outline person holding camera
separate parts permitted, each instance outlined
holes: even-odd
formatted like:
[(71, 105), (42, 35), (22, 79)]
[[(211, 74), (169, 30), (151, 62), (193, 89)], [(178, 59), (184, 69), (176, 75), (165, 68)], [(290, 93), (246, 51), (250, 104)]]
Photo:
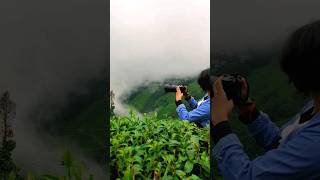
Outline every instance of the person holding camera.
[[(176, 96), (175, 101), (177, 106), (176, 110), (180, 119), (189, 121), (190, 122), (196, 123), (198, 127), (205, 127), (209, 125), (210, 123), (210, 94), (209, 90), (211, 86), (210, 82), (209, 69), (206, 69), (201, 72), (197, 82), (201, 86), (202, 90), (206, 92), (206, 95), (198, 102), (190, 95), (186, 87), (183, 93), (178, 85), (176, 88)], [(188, 102), (190, 107), (192, 110), (188, 112), (187, 108), (186, 107), (182, 102), (182, 98), (183, 98)]]
[[(214, 99), (212, 102), (212, 121), (213, 125), (212, 132), (215, 145), (213, 149), (213, 155), (217, 161), (219, 169), (225, 180), (242, 179), (240, 180), (263, 179), (291, 179), (320, 179), (320, 108), (320, 81), (319, 77), (320, 49), (320, 21), (317, 21), (306, 25), (296, 30), (290, 37), (284, 47), (281, 62), (281, 67), (290, 80), (299, 91), (309, 96), (312, 100), (308, 103), (286, 124), (281, 129), (269, 119), (268, 115), (258, 110), (254, 101), (249, 98), (243, 103), (235, 103), (233, 99), (228, 99), (226, 90), (223, 84), (223, 77), (218, 78), (213, 85)], [(250, 134), (255, 138), (257, 143), (263, 147), (267, 152), (251, 161), (244, 151), (242, 146), (237, 136), (233, 133), (228, 121), (230, 112), (234, 109), (235, 106), (238, 110), (238, 119), (246, 125)], [(238, 82), (241, 86), (240, 94), (244, 97), (248, 96), (246, 79), (243, 79)]]

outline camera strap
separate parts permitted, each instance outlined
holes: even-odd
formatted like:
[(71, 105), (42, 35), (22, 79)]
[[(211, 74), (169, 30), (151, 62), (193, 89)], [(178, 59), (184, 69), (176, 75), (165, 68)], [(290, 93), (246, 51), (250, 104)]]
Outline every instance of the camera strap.
[(206, 93), (203, 98), (198, 101), (198, 106), (196, 107), (198, 107), (204, 102), (207, 100), (209, 96), (208, 97), (208, 93)]

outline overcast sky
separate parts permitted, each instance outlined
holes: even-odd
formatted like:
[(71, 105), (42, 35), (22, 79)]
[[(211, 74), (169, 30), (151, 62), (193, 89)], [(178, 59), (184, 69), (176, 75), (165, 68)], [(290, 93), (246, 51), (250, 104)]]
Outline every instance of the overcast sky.
[[(209, 67), (210, 27), (210, 0), (131, 0), (111, 0), (111, 35), (110, 33), (111, 40), (110, 44), (111, 48), (111, 89), (113, 89), (118, 97), (147, 81), (158, 81), (168, 77), (176, 76), (183, 77), (197, 75), (201, 70)], [(115, 108), (120, 108), (118, 103)]]
[(211, 9), (213, 19), (212, 20), (212, 32), (214, 47), (217, 50), (221, 49), (230, 50), (235, 50), (249, 48), (254, 48), (258, 46), (268, 46), (281, 41), (286, 38), (292, 30), (300, 26), (320, 18), (320, 0), (214, 0), (212, 5), (213, 9)]
[[(210, 12), (210, 0), (203, 0), (111, 0), (111, 89), (115, 90), (117, 97), (148, 80), (154, 81), (173, 76), (183, 76), (197, 75), (199, 71), (209, 66)], [(275, 44), (279, 45), (296, 28), (304, 24), (320, 18), (320, 0), (214, 0), (212, 6), (212, 31), (213, 42), (212, 47), (216, 50), (230, 51), (261, 47), (266, 48)]]

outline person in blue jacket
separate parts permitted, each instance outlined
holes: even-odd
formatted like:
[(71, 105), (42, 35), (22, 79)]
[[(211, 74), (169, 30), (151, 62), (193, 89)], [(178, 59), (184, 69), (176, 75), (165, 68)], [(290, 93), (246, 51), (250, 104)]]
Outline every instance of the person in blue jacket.
[[(271, 121), (268, 115), (257, 109), (255, 102), (250, 100), (244, 105), (238, 108), (239, 120), (246, 124), (248, 131), (256, 140), (256, 142), (266, 150), (265, 154), (254, 159), (251, 161), (245, 152), (236, 134), (233, 134), (228, 122), (229, 114), (234, 106), (232, 100), (227, 100), (220, 78), (213, 85), (215, 95), (212, 104), (213, 139), (215, 143), (213, 150), (213, 156), (217, 160), (219, 169), (225, 180), (232, 180), (236, 179), (247, 180), (267, 180), (320, 179), (320, 76), (319, 70), (320, 56), (320, 21), (316, 21), (300, 28), (291, 35), (284, 47), (281, 62), (281, 67), (297, 90), (309, 96), (312, 100), (305, 105), (290, 121), (281, 128)], [(243, 82), (242, 95), (246, 94), (247, 86)]]
[[(210, 123), (210, 94), (209, 90), (212, 85), (210, 82), (209, 69), (206, 69), (201, 72), (198, 79), (198, 83), (202, 89), (202, 90), (206, 92), (206, 95), (198, 102), (190, 95), (188, 91), (187, 92), (183, 94), (180, 89), (181, 88), (177, 87), (176, 94), (176, 103), (177, 107), (176, 110), (180, 119), (189, 121), (190, 122), (196, 123), (198, 127), (205, 127), (209, 125)], [(192, 110), (188, 112), (185, 105), (181, 102), (183, 97), (187, 102), (188, 100), (189, 105)]]

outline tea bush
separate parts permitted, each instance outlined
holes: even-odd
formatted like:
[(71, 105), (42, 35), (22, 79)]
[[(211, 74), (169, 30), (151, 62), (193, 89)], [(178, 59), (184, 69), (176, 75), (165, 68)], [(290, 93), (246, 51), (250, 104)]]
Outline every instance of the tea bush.
[(111, 140), (111, 168), (113, 173), (111, 179), (188, 179), (209, 179), (210, 164), (208, 150), (209, 128), (205, 128), (201, 129), (197, 127), (192, 123), (168, 117), (162, 118), (157, 117), (157, 114), (149, 115), (145, 114), (143, 118), (139, 118), (134, 112), (128, 117), (115, 117), (111, 118), (111, 126), (110, 130)]

